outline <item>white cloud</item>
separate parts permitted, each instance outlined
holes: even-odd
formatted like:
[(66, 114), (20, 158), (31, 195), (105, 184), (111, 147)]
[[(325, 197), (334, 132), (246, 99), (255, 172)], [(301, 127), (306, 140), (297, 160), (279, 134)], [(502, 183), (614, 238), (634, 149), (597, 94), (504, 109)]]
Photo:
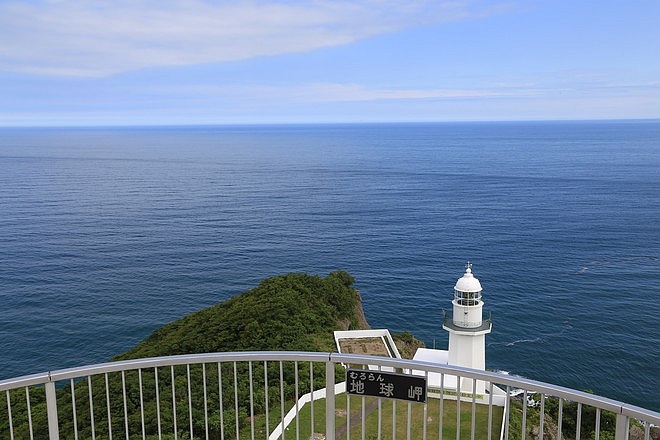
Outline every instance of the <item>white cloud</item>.
[(347, 102), (382, 100), (404, 100), (437, 99), (478, 98), (501, 96), (503, 94), (497, 91), (478, 89), (449, 89), (429, 88), (425, 89), (409, 88), (369, 88), (354, 84), (314, 84), (298, 89), (294, 95), (301, 100)]
[(347, 44), (360, 39), (409, 27), (475, 16), (484, 13), (466, 1), (396, 0), (353, 0), (277, 1), (256, 0), (235, 2), (203, 0), (37, 0), (29, 2), (0, 2), (0, 69), (41, 74), (101, 76), (134, 69), (157, 66), (171, 66), (235, 60), (313, 50), (319, 48)]
[(333, 83), (311, 83), (287, 86), (252, 85), (233, 85), (229, 86), (199, 85), (190, 86), (168, 85), (166, 89), (159, 87), (148, 89), (158, 95), (163, 94), (185, 96), (189, 97), (193, 96), (221, 101), (232, 100), (267, 102), (316, 103), (382, 101), (446, 100), (481, 98), (514, 98), (533, 97), (538, 95), (540, 91), (534, 87), (452, 88), (426, 88), (372, 87), (359, 84)]

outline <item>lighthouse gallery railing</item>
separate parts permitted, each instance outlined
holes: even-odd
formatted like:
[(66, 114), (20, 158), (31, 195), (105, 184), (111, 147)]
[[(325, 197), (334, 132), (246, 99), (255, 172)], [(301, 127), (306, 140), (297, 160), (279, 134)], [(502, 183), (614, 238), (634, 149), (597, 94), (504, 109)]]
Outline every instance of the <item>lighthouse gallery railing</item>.
[[(294, 438), (317, 439), (352, 438), (489, 439), (525, 439), (533, 434), (535, 438), (565, 438), (567, 427), (572, 431), (568, 437), (602, 439), (624, 440), (632, 437), (650, 439), (651, 426), (660, 424), (660, 413), (583, 392), (512, 376), (416, 361), (387, 358), (329, 353), (283, 352), (240, 352), (185, 355), (114, 362), (49, 372), (0, 381), (0, 439), (137, 439)], [(341, 381), (345, 379), (344, 368), (348, 366), (418, 375), (440, 374), (442, 391), (445, 376), (487, 381), (486, 404), (477, 404), (477, 397), (454, 389), (453, 396), (462, 395), (460, 400), (429, 398), (424, 404), (345, 394)], [(506, 391), (504, 408), (495, 407), (492, 396), (495, 385)]]

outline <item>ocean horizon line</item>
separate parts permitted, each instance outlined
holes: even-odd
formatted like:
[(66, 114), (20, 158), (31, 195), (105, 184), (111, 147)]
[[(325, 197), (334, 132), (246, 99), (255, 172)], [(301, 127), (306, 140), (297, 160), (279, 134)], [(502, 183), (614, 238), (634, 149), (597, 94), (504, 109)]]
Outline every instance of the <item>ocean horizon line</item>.
[(536, 124), (599, 123), (660, 123), (660, 117), (656, 118), (609, 118), (561, 119), (540, 119), (464, 120), (436, 120), (402, 121), (398, 120), (386, 121), (304, 121), (258, 122), (211, 122), (205, 123), (201, 122), (179, 123), (145, 123), (133, 124), (129, 123), (85, 124), (48, 124), (0, 125), (0, 129), (115, 129), (141, 129), (184, 128), (261, 127), (300, 127), (311, 126), (315, 127), (324, 126), (371, 126), (394, 125), (406, 126), (419, 125), (448, 125), (481, 124), (485, 125), (496, 124)]

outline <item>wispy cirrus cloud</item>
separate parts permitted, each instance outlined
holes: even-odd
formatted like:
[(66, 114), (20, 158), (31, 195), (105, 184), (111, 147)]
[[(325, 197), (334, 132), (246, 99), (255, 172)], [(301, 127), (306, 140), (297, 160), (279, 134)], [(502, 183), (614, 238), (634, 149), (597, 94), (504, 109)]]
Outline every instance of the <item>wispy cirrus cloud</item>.
[(505, 90), (500, 89), (468, 88), (412, 88), (390, 87), (373, 87), (360, 84), (326, 83), (311, 83), (288, 86), (268, 86), (258, 85), (225, 87), (221, 86), (202, 86), (194, 91), (190, 88), (186, 88), (186, 93), (197, 93), (209, 96), (238, 96), (263, 100), (277, 100), (286, 99), (291, 102), (314, 102), (318, 103), (341, 102), (354, 102), (392, 100), (410, 100), (488, 98), (501, 97), (528, 96), (537, 92), (530, 88), (521, 88)]
[(301, 86), (287, 92), (292, 96), (301, 101), (350, 102), (384, 100), (408, 100), (441, 99), (482, 98), (491, 98), (523, 93), (529, 94), (529, 90), (517, 90), (513, 92), (493, 89), (475, 88), (415, 88), (369, 87), (357, 84), (344, 84), (318, 83)]
[(0, 4), (0, 70), (44, 74), (87, 76), (102, 76), (124, 71), (155, 66), (172, 66), (225, 61), (308, 51), (320, 48), (346, 44), (365, 38), (414, 26), (480, 16), (489, 11), (489, 6), (476, 6), (470, 1), (386, 0), (249, 1), (215, 2), (200, 0), (107, 0), (85, 1), (36, 0), (29, 2), (5, 2)]
[(145, 86), (145, 90), (156, 96), (166, 95), (170, 96), (195, 97), (200, 100), (213, 100), (219, 102), (245, 101), (303, 103), (353, 103), (373, 101), (401, 101), (482, 99), (511, 98), (530, 98), (556, 93), (556, 89), (548, 90), (532, 83), (510, 84), (503, 86), (499, 84), (485, 84), (473, 87), (422, 87), (376, 86), (367, 84), (349, 83), (316, 82), (286, 85), (242, 84), (231, 84), (223, 85), (213, 84), (163, 85)]

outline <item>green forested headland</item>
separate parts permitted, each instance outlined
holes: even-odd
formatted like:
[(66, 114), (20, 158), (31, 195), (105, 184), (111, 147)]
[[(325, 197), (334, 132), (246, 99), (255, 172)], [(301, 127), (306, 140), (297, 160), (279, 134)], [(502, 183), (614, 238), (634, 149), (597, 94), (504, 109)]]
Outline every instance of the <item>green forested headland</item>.
[[(128, 427), (130, 438), (140, 438), (143, 413), (147, 438), (156, 438), (158, 432), (162, 432), (161, 438), (187, 437), (191, 424), (188, 408), (192, 408), (192, 428), (195, 433), (205, 431), (204, 401), (213, 402), (208, 409), (210, 438), (233, 438), (236, 426), (243, 427), (255, 417), (265, 413), (267, 400), (269, 411), (279, 412), (281, 391), (286, 401), (285, 407), (291, 404), (297, 393), (294, 387), (296, 368), (299, 375), (298, 384), (299, 390), (310, 390), (312, 376), (315, 390), (325, 385), (323, 365), (300, 365), (291, 362), (267, 367), (262, 363), (250, 365), (226, 363), (219, 365), (203, 364), (98, 375), (70, 384), (58, 384), (58, 404), (60, 436), (65, 439), (74, 437), (104, 439), (111, 437), (111, 432), (122, 436)], [(158, 329), (132, 349), (115, 357), (112, 361), (194, 353), (285, 350), (335, 352), (333, 330), (362, 329), (370, 328), (364, 316), (358, 291), (353, 288), (354, 278), (345, 271), (335, 271), (324, 277), (306, 274), (286, 274), (265, 279), (256, 287), (228, 300), (191, 314)], [(29, 398), (33, 420), (28, 419), (26, 394), (23, 389), (10, 392), (12, 426), (7, 417), (0, 416), (0, 438), (8, 438), (11, 430), (16, 438), (30, 438), (30, 423), (35, 438), (46, 438), (48, 429), (43, 387), (32, 387)], [(250, 404), (250, 382), (257, 383), (268, 377), (268, 400), (265, 394), (264, 383), (254, 388), (254, 402)], [(6, 399), (0, 399), (0, 415), (9, 413)], [(218, 406), (221, 388), (224, 404)], [(265, 433), (267, 428), (264, 423), (258, 430)], [(75, 422), (71, 416), (75, 400)], [(403, 339), (409, 343), (410, 335), (404, 335)]]
[(193, 353), (277, 350), (306, 351), (335, 351), (333, 330), (360, 329), (369, 328), (363, 316), (359, 293), (352, 286), (355, 279), (345, 271), (334, 271), (326, 277), (304, 274), (286, 274), (265, 279), (257, 287), (221, 303), (199, 311), (159, 328), (145, 340), (129, 351), (113, 359), (118, 360)]

